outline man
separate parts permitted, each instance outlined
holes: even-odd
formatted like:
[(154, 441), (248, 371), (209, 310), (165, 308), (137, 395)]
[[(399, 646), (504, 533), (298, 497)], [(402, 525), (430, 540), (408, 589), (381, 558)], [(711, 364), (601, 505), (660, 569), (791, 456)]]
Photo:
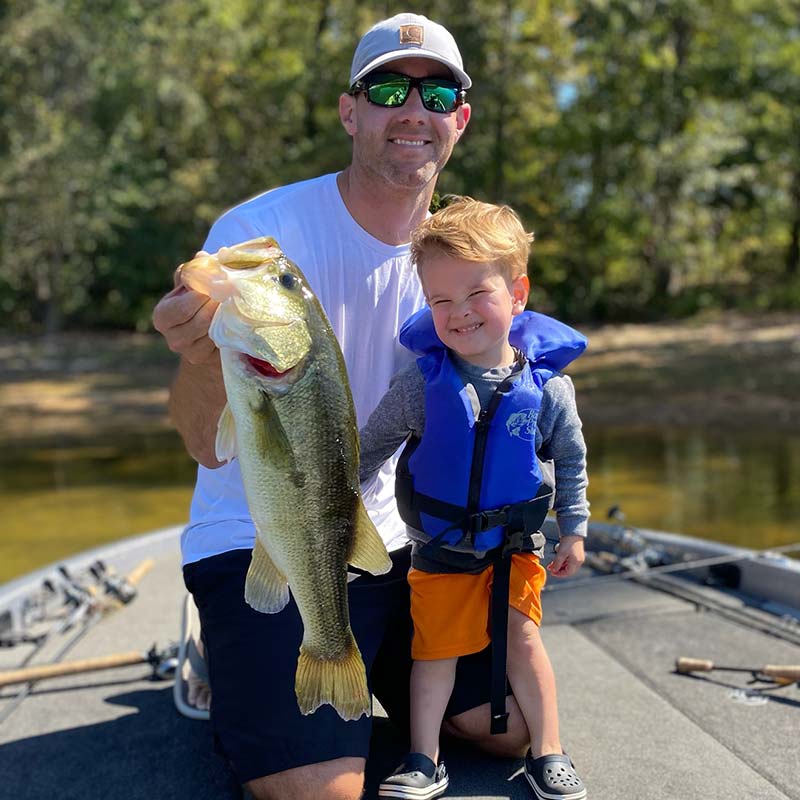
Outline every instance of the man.
[[(352, 139), (352, 160), (342, 172), (269, 191), (227, 212), (214, 224), (203, 249), (209, 252), (257, 236), (274, 236), (288, 257), (301, 267), (328, 315), (345, 357), (359, 424), (363, 425), (405, 357), (396, 341), (400, 324), (425, 302), (409, 254), (410, 231), (426, 217), (438, 176), (470, 120), (464, 91), (472, 85), (455, 42), (447, 29), (419, 15), (401, 14), (376, 24), (359, 42), (351, 67), (350, 91), (339, 98), (340, 123)], [(242, 591), (255, 535), (236, 461), (221, 466), (214, 454), (216, 423), (225, 401), (218, 354), (207, 335), (215, 303), (179, 285), (154, 310), (154, 324), (182, 359), (170, 398), (170, 411), (190, 453), (200, 465), (190, 518), (182, 543), (185, 580), (200, 612), (212, 694), (212, 722), (218, 747), (255, 798), (354, 800), (361, 796), (371, 728), (369, 717), (345, 723), (329, 705), (303, 718), (294, 697), (294, 670), (303, 627), (293, 602), (277, 615), (258, 614), (245, 604)], [(409, 559), (405, 530), (396, 513), (393, 494), (393, 461), (364, 490), (364, 500), (393, 558), (394, 568), (387, 576), (360, 576), (349, 584), (350, 621), (370, 676), (371, 689), (395, 722), (407, 725), (410, 658), (407, 573)], [(515, 703), (509, 699), (509, 734), (489, 736), (489, 658), (486, 653), (463, 659), (444, 729), (500, 755), (522, 755), (529, 737)]]

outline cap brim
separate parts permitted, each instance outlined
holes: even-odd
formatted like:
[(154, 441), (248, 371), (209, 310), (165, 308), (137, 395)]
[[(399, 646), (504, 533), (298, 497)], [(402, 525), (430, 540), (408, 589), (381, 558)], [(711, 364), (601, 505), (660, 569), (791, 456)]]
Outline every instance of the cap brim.
[(432, 60), (442, 64), (448, 68), (464, 90), (470, 88), (472, 83), (467, 73), (438, 54), (424, 49), (412, 49), (406, 48), (385, 53), (370, 62), (355, 75), (351, 78), (350, 85), (354, 85), (360, 79), (377, 68), (391, 61), (408, 58), (423, 58)]

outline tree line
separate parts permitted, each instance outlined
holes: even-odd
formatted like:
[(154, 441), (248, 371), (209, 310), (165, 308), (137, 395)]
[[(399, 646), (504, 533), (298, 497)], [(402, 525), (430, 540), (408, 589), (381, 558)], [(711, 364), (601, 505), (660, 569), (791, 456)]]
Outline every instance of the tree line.
[[(787, 0), (431, 0), (412, 9), (445, 23), (456, 36), (475, 86), (468, 92), (474, 118), (439, 183), (439, 190), (513, 205), (536, 236), (530, 267), (534, 307), (572, 319), (635, 319), (685, 315), (708, 307), (797, 308), (800, 296), (800, 2)], [(376, 20), (408, 8), (397, 3), (338, 0), (0, 0), (0, 327), (52, 331), (67, 327), (147, 327), (153, 303), (170, 286), (173, 268), (200, 247), (210, 224), (222, 210), (265, 189), (344, 167), (351, 144), (338, 122), (337, 97), (347, 86), (350, 58), (359, 36)]]

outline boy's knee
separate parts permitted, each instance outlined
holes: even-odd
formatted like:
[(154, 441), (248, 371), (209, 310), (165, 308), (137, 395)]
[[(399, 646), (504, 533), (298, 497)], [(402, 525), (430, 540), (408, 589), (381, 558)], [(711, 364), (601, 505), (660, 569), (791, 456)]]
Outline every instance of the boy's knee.
[(360, 758), (342, 758), (304, 766), (252, 780), (245, 785), (252, 800), (285, 800), (290, 797), (294, 800), (318, 800), (322, 797), (328, 800), (359, 800), (363, 794), (365, 760)]

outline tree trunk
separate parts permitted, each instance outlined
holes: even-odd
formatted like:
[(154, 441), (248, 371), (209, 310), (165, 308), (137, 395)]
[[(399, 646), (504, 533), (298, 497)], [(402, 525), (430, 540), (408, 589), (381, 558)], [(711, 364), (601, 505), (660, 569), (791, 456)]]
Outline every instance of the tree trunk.
[(796, 170), (794, 174), (792, 189), (790, 195), (792, 201), (794, 218), (791, 226), (790, 241), (786, 256), (785, 265), (785, 272), (787, 276), (794, 278), (800, 274), (800, 170)]
[[(317, 94), (311, 86), (306, 92), (306, 99), (304, 119), (304, 126), (305, 134), (308, 139), (313, 141), (319, 131), (316, 116), (317, 101), (316, 100)], [(329, 23), (329, 11), (328, 0), (321, 0), (318, 15), (312, 49), (312, 53), (320, 53), (322, 37)], [(314, 76), (316, 79), (316, 70)]]
[(38, 272), (37, 279), (37, 298), (43, 306), (43, 321), (44, 332), (48, 335), (56, 334), (61, 330), (63, 319), (61, 304), (61, 293), (59, 289), (60, 272), (63, 268), (63, 259), (62, 254), (53, 252)]
[(505, 178), (506, 138), (505, 124), (507, 117), (507, 83), (509, 68), (509, 50), (511, 38), (512, 22), (512, 5), (511, 0), (505, 0), (502, 23), (503, 29), (503, 42), (500, 57), (500, 67), (498, 76), (496, 76), (494, 84), (497, 88), (493, 94), (495, 101), (495, 118), (493, 166), (493, 178), (492, 197), (495, 203), (505, 200)]

